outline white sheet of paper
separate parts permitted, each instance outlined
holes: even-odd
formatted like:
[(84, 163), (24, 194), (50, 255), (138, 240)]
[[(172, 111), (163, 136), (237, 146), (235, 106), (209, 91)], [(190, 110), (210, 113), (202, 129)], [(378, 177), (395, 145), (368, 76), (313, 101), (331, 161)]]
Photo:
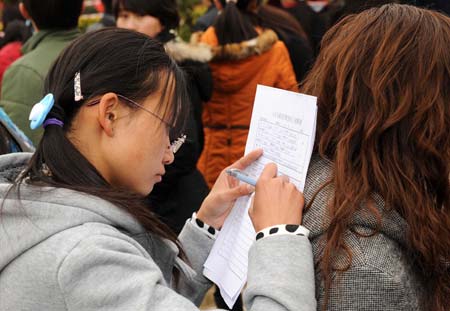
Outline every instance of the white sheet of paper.
[[(267, 163), (273, 162), (277, 164), (279, 174), (289, 176), (291, 182), (295, 184), (299, 190), (303, 192), (307, 171), (314, 146), (317, 112), (317, 98), (315, 97), (264, 86), (258, 85), (245, 152), (246, 153), (261, 147), (264, 151), (264, 155), (244, 171), (247, 175), (257, 179)], [(248, 210), (251, 203), (251, 196), (246, 196), (237, 200), (230, 214), (227, 218), (207, 260), (204, 265), (204, 275), (218, 286), (224, 300), (231, 309), (247, 281), (248, 252), (255, 238), (256, 233), (248, 214)]]

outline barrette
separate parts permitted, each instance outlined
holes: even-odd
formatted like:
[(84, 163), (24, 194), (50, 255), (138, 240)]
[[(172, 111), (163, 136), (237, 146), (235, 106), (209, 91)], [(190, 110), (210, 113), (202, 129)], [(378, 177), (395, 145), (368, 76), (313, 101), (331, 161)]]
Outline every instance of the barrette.
[(75, 74), (74, 83), (74, 100), (77, 102), (83, 100), (84, 96), (83, 98), (81, 87), (81, 76), (80, 72), (78, 72)]
[(34, 130), (41, 126), (44, 121), (46, 118), (49, 112), (52, 108), (54, 104), (54, 98), (53, 94), (49, 93), (39, 102), (33, 106), (29, 116), (30, 123), (30, 127), (33, 131)]
[(175, 154), (181, 147), (185, 142), (187, 137), (187, 136), (183, 134), (183, 135), (173, 142), (170, 147), (173, 153)]

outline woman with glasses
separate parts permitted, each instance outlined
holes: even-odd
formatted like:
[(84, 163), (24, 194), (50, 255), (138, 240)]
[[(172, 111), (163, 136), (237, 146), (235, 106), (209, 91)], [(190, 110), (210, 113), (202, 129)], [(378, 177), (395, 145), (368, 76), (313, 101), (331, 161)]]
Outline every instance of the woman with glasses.
[[(32, 129), (44, 126), (44, 134), (34, 154), (15, 154), (0, 156), (0, 191), (2, 199), (0, 214), (0, 310), (196, 310), (211, 283), (202, 275), (203, 265), (235, 199), (254, 190), (223, 173), (195, 214), (189, 219), (178, 237), (148, 209), (145, 198), (166, 172), (164, 166), (173, 162), (175, 152), (184, 139), (182, 130), (187, 107), (185, 78), (179, 67), (165, 52), (161, 44), (138, 32), (118, 29), (105, 29), (79, 37), (58, 58), (46, 78), (44, 99), (33, 107), (30, 116)], [(268, 230), (272, 233), (254, 242), (249, 254), (249, 270), (246, 294), (247, 310), (316, 310), (311, 246), (307, 237), (308, 231), (301, 226), (303, 196), (285, 178), (277, 177), (276, 166), (269, 163), (257, 183), (251, 215), (256, 231)], [(257, 150), (236, 162), (230, 167), (244, 169), (262, 154)]]

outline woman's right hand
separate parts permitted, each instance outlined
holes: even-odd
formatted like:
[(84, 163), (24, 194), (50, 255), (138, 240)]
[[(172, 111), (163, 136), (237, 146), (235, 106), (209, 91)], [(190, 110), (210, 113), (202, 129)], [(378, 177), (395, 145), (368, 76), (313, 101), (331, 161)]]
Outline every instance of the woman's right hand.
[(275, 163), (271, 163), (266, 165), (257, 182), (256, 186), (255, 195), (252, 207), (249, 212), (252, 221), (257, 233), (265, 228), (282, 224), (293, 224), (300, 225), (302, 220), (302, 213), (304, 205), (304, 197), (302, 193), (298, 191), (295, 185), (289, 182), (287, 176), (281, 176), (277, 177), (277, 167)]

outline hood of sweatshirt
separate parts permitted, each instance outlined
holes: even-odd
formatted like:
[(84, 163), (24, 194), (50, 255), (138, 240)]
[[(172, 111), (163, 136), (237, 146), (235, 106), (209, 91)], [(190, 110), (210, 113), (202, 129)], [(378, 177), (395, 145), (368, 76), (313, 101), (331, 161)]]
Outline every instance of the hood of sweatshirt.
[(1, 200), (0, 207), (0, 271), (11, 262), (38, 244), (61, 231), (87, 223), (94, 222), (102, 223), (113, 226), (132, 236), (136, 236), (145, 232), (143, 228), (131, 215), (112, 204), (100, 198), (66, 189), (34, 186), (24, 183), (20, 184), (19, 191), (12, 187), (13, 181), (24, 168), (30, 159), (32, 154), (28, 153), (17, 153), (0, 156), (0, 196)]

